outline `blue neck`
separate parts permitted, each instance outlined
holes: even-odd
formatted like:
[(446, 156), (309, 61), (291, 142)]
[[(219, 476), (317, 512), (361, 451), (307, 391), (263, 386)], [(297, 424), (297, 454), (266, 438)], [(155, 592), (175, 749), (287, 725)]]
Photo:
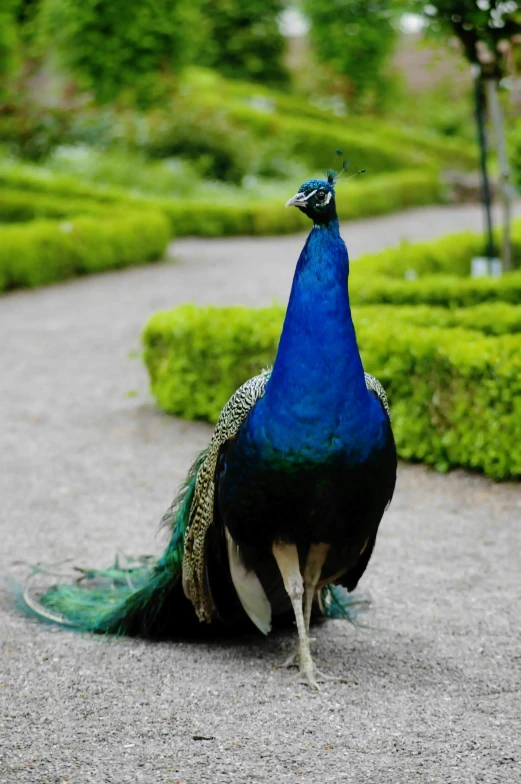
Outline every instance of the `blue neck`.
[(252, 426), (263, 433), (275, 447), (284, 451), (286, 445), (292, 449), (316, 452), (337, 447), (364, 451), (363, 441), (371, 441), (369, 430), (381, 425), (381, 418), (373, 405), (375, 399), (367, 392), (350, 309), (347, 284), (349, 271), (348, 253), (339, 233), (338, 221), (334, 220), (326, 226), (313, 228), (299, 257), (277, 356), (265, 395), (254, 412)]

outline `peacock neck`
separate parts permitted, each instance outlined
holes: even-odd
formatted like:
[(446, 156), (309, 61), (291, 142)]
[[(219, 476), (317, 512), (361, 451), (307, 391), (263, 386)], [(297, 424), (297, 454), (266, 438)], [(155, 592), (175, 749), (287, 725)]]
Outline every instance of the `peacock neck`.
[(294, 443), (300, 437), (311, 445), (314, 439), (349, 440), (354, 446), (356, 438), (363, 438), (371, 407), (351, 314), (348, 292), (349, 261), (345, 245), (339, 234), (338, 220), (334, 220), (326, 226), (315, 226), (309, 235), (298, 262), (277, 355), (259, 414), (263, 420), (263, 428), (270, 430), (271, 440)]

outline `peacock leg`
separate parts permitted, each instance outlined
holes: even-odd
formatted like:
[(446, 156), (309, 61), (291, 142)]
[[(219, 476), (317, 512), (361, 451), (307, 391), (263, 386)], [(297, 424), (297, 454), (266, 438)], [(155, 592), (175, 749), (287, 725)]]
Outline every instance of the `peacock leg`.
[(323, 567), (330, 549), (330, 544), (319, 543), (321, 544), (311, 545), (308, 555), (304, 572), (304, 608), (305, 624), (308, 635), (309, 633), (312, 607), (315, 591), (321, 575)]
[[(330, 548), (329, 544), (319, 543), (321, 544), (311, 545), (307, 558), (303, 576), (304, 582), (304, 617), (306, 633), (310, 642), (312, 641), (309, 636), (312, 608), (315, 591), (321, 575), (323, 566), (325, 562)], [(299, 650), (297, 646), (297, 649), (288, 659), (285, 663), (285, 667), (297, 666), (299, 662)]]
[(304, 582), (300, 571), (298, 554), (296, 546), (287, 544), (273, 544), (273, 553), (280, 571), (287, 592), (293, 606), (299, 638), (300, 668), (300, 676), (310, 686), (318, 690), (319, 686), (315, 678), (315, 669), (310, 650), (310, 645), (305, 623), (303, 608)]

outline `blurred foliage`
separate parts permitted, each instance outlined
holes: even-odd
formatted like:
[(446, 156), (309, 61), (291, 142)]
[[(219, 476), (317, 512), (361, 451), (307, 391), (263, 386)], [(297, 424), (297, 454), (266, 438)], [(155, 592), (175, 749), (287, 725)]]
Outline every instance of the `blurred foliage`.
[[(245, 82), (227, 80), (205, 69), (190, 69), (181, 77), (178, 90), (162, 107), (141, 111), (129, 108), (78, 106), (47, 108), (28, 102), (27, 108), (35, 112), (18, 111), (0, 118), (0, 131), (14, 154), (39, 159), (51, 156), (54, 148), (61, 147), (65, 165), (75, 166), (80, 176), (89, 176), (90, 168), (100, 183), (106, 171), (107, 181), (125, 186), (146, 187), (140, 176), (153, 183), (153, 162), (160, 159), (168, 163), (155, 167), (158, 183), (175, 180), (175, 174), (185, 174), (184, 183), (206, 178), (238, 185), (248, 177), (283, 179), (303, 177), (310, 168), (323, 171), (331, 162), (332, 151), (339, 145), (348, 152), (352, 167), (367, 168), (371, 174), (413, 166), (454, 167), (472, 168), (476, 161), (475, 150), (456, 138), (448, 142), (438, 135), (398, 121), (389, 122), (371, 117), (353, 116), (348, 124), (326, 108), (314, 105), (309, 100)], [(149, 173), (143, 173), (148, 160)]]
[(0, 58), (13, 60), (20, 39), (33, 44), (31, 53), (45, 59), (56, 49), (62, 63), (82, 88), (88, 90), (100, 104), (118, 100), (143, 106), (158, 104), (175, 85), (175, 76), (188, 64), (197, 61), (215, 68), (229, 77), (262, 81), (269, 84), (283, 85), (289, 82), (283, 62), (285, 43), (276, 20), (284, 5), (278, 0), (250, 0), (246, 3), (235, 0), (143, 0), (100, 2), (96, 0), (5, 0), (0, 37)]
[(18, 0), (3, 0), (0, 10), (0, 73), (2, 77), (0, 80), (0, 99), (7, 90), (9, 81), (17, 71), (20, 64), (19, 39), (18, 25), (16, 18), (16, 12), (18, 4)]
[(288, 74), (283, 63), (285, 48), (285, 41), (280, 31), (277, 18), (284, 8), (283, 0), (212, 0), (203, 0), (202, 10), (205, 18), (210, 27), (210, 40), (199, 61), (217, 70), (228, 78), (248, 80), (276, 86), (288, 85)]
[[(282, 234), (306, 228), (308, 220), (298, 211), (285, 211), (282, 206), (295, 189), (295, 182), (267, 183), (254, 179), (241, 188), (180, 176), (169, 194), (163, 191), (168, 179), (154, 189), (153, 172), (145, 165), (139, 178), (147, 189), (141, 190), (102, 185), (77, 176), (74, 164), (78, 159), (85, 166), (85, 159), (75, 154), (66, 158), (58, 157), (58, 165), (72, 161), (72, 167), (55, 171), (48, 167), (0, 161), (0, 221), (18, 222), (40, 217), (64, 217), (81, 214), (114, 214), (124, 211), (132, 212), (139, 209), (161, 211), (168, 217), (172, 236), (213, 236)], [(417, 169), (413, 171), (402, 171), (365, 180), (359, 179), (349, 186), (349, 198), (338, 199), (338, 211), (341, 219), (346, 220), (387, 213), (399, 209), (444, 201), (444, 192), (435, 171)], [(124, 168), (130, 170), (133, 161), (136, 168), (136, 159), (130, 156), (121, 160)], [(297, 182), (309, 176), (308, 170)]]
[(75, 120), (75, 112), (70, 108), (55, 106), (46, 106), (32, 99), (30, 95), (11, 90), (0, 103), (0, 137), (10, 152), (28, 159), (38, 161), (46, 157), (57, 146), (70, 137), (72, 126)]
[(504, 48), (503, 43), (510, 41), (521, 33), (521, 3), (516, 0), (460, 0), (420, 0), (395, 0), (398, 6), (408, 10), (417, 11), (423, 14), (428, 24), (429, 31), (434, 35), (443, 37), (448, 34), (456, 36), (462, 44), (465, 56), (470, 63), (483, 64), (489, 76), (501, 78), (508, 69), (509, 47)]
[(140, 105), (150, 105), (163, 98), (170, 86), (169, 77), (178, 72), (202, 50), (209, 31), (201, 10), (201, 0), (130, 0), (113, 0), (101, 3), (97, 0), (43, 0), (40, 18), (42, 32), (48, 47), (55, 44), (64, 63), (76, 77), (82, 87), (92, 92), (101, 104), (113, 101), (120, 97), (135, 98)]
[(149, 114), (146, 119), (146, 126), (132, 115), (127, 115), (124, 132), (126, 141), (154, 158), (168, 158), (178, 156), (192, 160), (200, 176), (232, 182), (240, 182), (252, 166), (255, 153), (252, 136), (231, 118), (225, 108), (212, 107), (198, 104), (178, 95), (172, 103), (170, 112), (157, 110)]
[(359, 108), (366, 106), (370, 100), (377, 106), (383, 104), (392, 81), (389, 75), (389, 58), (397, 41), (397, 33), (392, 23), (395, 13), (392, 0), (374, 0), (369, 4), (364, 0), (304, 0), (303, 9), (311, 21), (310, 37), (319, 58), (336, 72), (345, 76), (350, 88), (350, 105)]

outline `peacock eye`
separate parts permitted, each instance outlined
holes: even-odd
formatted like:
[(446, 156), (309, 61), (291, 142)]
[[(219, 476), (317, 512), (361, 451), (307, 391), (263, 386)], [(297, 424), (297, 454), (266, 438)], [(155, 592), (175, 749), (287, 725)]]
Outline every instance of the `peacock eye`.
[(326, 196), (325, 192), (321, 191), (318, 191), (316, 195), (316, 199), (318, 202), (322, 202), (324, 201)]

